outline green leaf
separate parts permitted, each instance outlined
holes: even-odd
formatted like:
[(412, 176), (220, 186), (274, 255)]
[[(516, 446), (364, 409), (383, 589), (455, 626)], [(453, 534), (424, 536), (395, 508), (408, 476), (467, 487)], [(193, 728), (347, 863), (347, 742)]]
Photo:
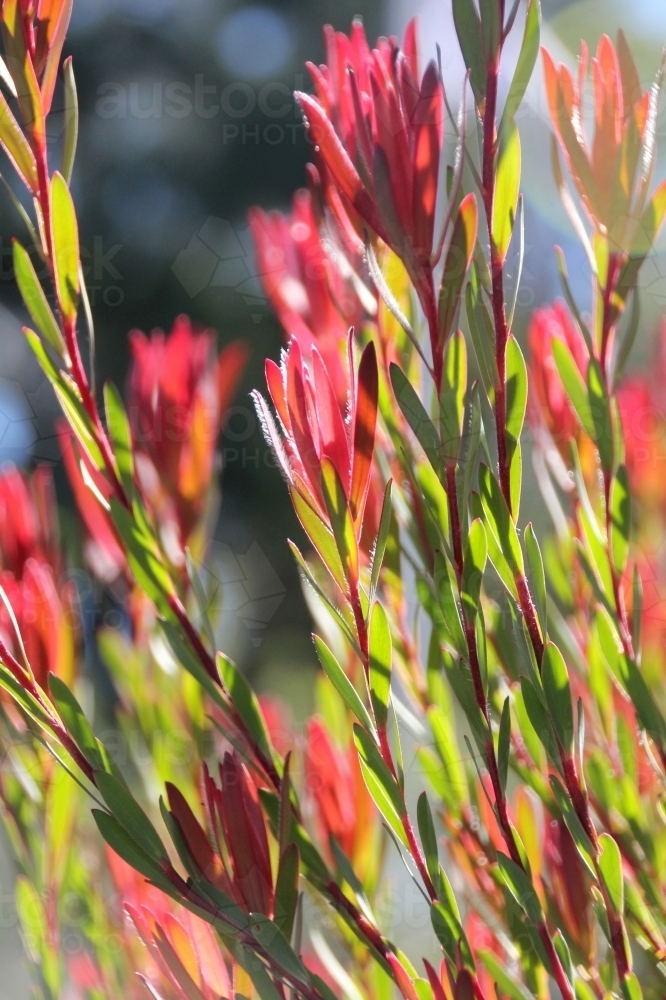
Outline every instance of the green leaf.
[(325, 672), (349, 709), (368, 732), (374, 733), (374, 726), (371, 718), (359, 695), (336, 658), (324, 642), (316, 635), (312, 635), (320, 663)]
[(462, 332), (458, 330), (449, 339), (445, 353), (442, 386), (440, 396), (440, 422), (443, 457), (446, 465), (455, 465), (459, 454), (464, 415), (464, 403), (467, 386), (467, 359), (465, 341)]
[(467, 646), (459, 609), (456, 597), (457, 589), (453, 570), (447, 558), (439, 551), (435, 552), (435, 569), (434, 580), (440, 609), (444, 626), (451, 642), (452, 648), (461, 656), (467, 655)]
[(359, 553), (353, 521), (344, 488), (334, 464), (325, 456), (321, 462), (321, 477), (322, 491), (328, 512), (334, 537), (345, 577), (351, 590), (355, 587), (359, 576)]
[(92, 814), (99, 831), (104, 840), (116, 854), (134, 869), (162, 889), (172, 894), (173, 888), (160, 867), (137, 843), (114, 817), (100, 810), (93, 809)]
[(543, 638), (547, 635), (547, 596), (544, 566), (538, 541), (531, 522), (525, 528), (524, 537), (528, 571), (531, 588)]
[(609, 398), (606, 391), (603, 374), (600, 364), (595, 358), (591, 358), (588, 367), (587, 379), (589, 404), (594, 430), (593, 438), (598, 448), (602, 466), (606, 474), (611, 474), (614, 462), (614, 439)]
[(428, 873), (434, 885), (437, 885), (439, 877), (439, 863), (437, 839), (432, 814), (425, 790), (419, 797), (417, 805), (417, 822)]
[(35, 697), (27, 691), (20, 682), (0, 659), (0, 687), (6, 691), (30, 716), (48, 732), (52, 732), (49, 723), (49, 717)]
[(481, 106), (484, 102), (486, 85), (486, 70), (483, 49), (480, 20), (472, 0), (453, 0), (453, 15), (455, 27), (460, 47), (466, 67), (470, 74), (470, 81), (477, 105)]
[(487, 758), (489, 734), (486, 720), (478, 703), (471, 671), (467, 662), (463, 658), (455, 663), (451, 656), (443, 654), (443, 662), (450, 685), (457, 700), (463, 710), (480, 753), (485, 763)]
[(67, 351), (59, 328), (36, 273), (29, 254), (18, 241), (13, 240), (13, 262), (16, 279), (21, 295), (31, 317), (44, 339), (55, 352), (60, 359), (65, 359)]
[(485, 529), (481, 520), (477, 518), (472, 523), (469, 530), (464, 557), (464, 565), (462, 578), (461, 597), (465, 616), (468, 622), (474, 622), (478, 614), (481, 587), (487, 559), (488, 549)]
[(449, 245), (447, 251), (439, 292), (438, 309), (438, 353), (442, 349), (453, 328), (461, 297), (466, 275), (471, 262), (476, 242), (478, 219), (478, 212), (475, 195), (470, 194), (463, 199), (457, 212)]
[(622, 464), (617, 470), (611, 485), (610, 498), (610, 513), (611, 517), (610, 532), (611, 551), (616, 572), (620, 575), (624, 571), (628, 557), (631, 527), (631, 498), (627, 468)]
[(511, 725), (510, 698), (507, 696), (504, 702), (502, 712), (500, 724), (498, 744), (498, 766), (500, 785), (505, 793), (508, 777), (510, 751)]
[(621, 984), (624, 1000), (643, 1000), (643, 992), (639, 980), (634, 972), (631, 972), (625, 975)]
[(507, 856), (498, 851), (497, 858), (499, 868), (504, 881), (511, 894), (524, 911), (532, 924), (537, 925), (543, 922), (544, 918), (540, 903), (536, 892), (527, 874)]
[[(309, 585), (313, 592), (331, 614), (353, 649), (360, 655), (360, 650), (357, 639), (353, 634), (348, 620), (319, 584), (315, 578), (302, 554), (294, 543), (288, 540), (288, 545), (295, 559), (301, 573), (303, 581)], [(333, 545), (333, 550), (337, 553)]]
[(543, 746), (552, 764), (561, 769), (557, 744), (551, 721), (544, 705), (532, 681), (525, 676), (521, 676), (520, 680), (523, 702), (529, 723)]
[(494, 530), (486, 522), (486, 513), (479, 493), (473, 492), (471, 496), (471, 510), (473, 518), (482, 518), (486, 527), (486, 537), (488, 548), (488, 556), (502, 582), (514, 600), (519, 601), (513, 572), (504, 554), (499, 540)]
[(478, 953), (481, 961), (489, 973), (492, 979), (501, 992), (497, 992), (497, 996), (511, 1000), (533, 1000), (533, 994), (529, 992), (511, 975), (495, 953), (482, 948)]
[(558, 372), (573, 408), (584, 430), (594, 441), (595, 435), (595, 429), (586, 385), (570, 350), (561, 338), (555, 336), (552, 340), (552, 352)]
[(131, 430), (129, 422), (120, 393), (112, 382), (107, 381), (104, 386), (104, 397), (108, 432), (110, 437), (120, 479), (127, 494), (131, 496), (134, 489), (134, 465)]
[(58, 300), (63, 316), (70, 322), (75, 320), (80, 290), (79, 277), (79, 241), (77, 220), (74, 206), (68, 186), (62, 174), (55, 172), (51, 182), (51, 196), (53, 259)]
[(62, 147), (62, 160), (61, 171), (66, 182), (70, 185), (73, 169), (78, 138), (79, 118), (77, 91), (73, 70), (71, 57), (67, 57), (63, 64), (64, 96), (65, 100), (64, 117), (65, 121)]
[(3, 94), (0, 92), (0, 141), (13, 165), (28, 188), (35, 194), (38, 190), (38, 180), (36, 163), (34, 155)]
[(482, 381), (487, 395), (491, 401), (494, 397), (495, 388), (498, 383), (498, 378), (495, 354), (494, 333), (486, 307), (477, 291), (475, 292), (473, 282), (468, 282), (466, 290), (466, 312), (473, 345)]
[(291, 938), (298, 900), (298, 889), (300, 861), (297, 845), (291, 842), (285, 849), (280, 858), (276, 882), (274, 905), (274, 921), (288, 942)]
[(225, 687), (233, 704), (251, 736), (266, 758), (272, 760), (273, 756), (270, 740), (258, 700), (250, 685), (234, 663), (222, 653), (218, 652), (216, 656), (216, 663)]
[(598, 858), (598, 863), (605, 890), (612, 907), (616, 915), (622, 915), (624, 911), (624, 885), (622, 859), (619, 847), (613, 837), (606, 833), (602, 833), (599, 837), (600, 852)]
[(51, 695), (66, 729), (87, 761), (97, 770), (105, 770), (105, 763), (96, 738), (89, 724), (77, 699), (67, 686), (64, 681), (52, 673), (49, 678), (49, 687)]
[(397, 401), (404, 416), (428, 458), (434, 470), (440, 478), (442, 473), (440, 455), (441, 444), (436, 430), (419, 397), (404, 373), (395, 363), (390, 365), (390, 378)]
[(392, 515), (392, 479), (389, 479), (386, 484), (383, 500), (379, 526), (372, 556), (370, 587), (370, 601), (374, 600), (387, 543), (390, 531)]
[(479, 7), (481, 16), (482, 36), (483, 46), (486, 65), (490, 66), (498, 57), (500, 45), (502, 28), (500, 20), (500, 4), (495, 0), (479, 0)]
[(354, 739), (364, 780), (374, 802), (390, 828), (404, 846), (409, 847), (401, 818), (404, 808), (399, 787), (382, 758), (376, 745), (369, 734), (358, 725), (354, 725)]
[[(514, 577), (524, 573), (524, 563), (517, 532), (498, 482), (487, 465), (481, 464), (479, 470), (479, 483), (481, 500), (483, 505), (486, 526), (495, 536), (508, 565)], [(489, 544), (489, 552), (492, 561), (493, 553)], [(496, 570), (501, 574), (499, 567), (495, 565)]]
[(466, 510), (476, 469), (481, 437), (480, 386), (475, 382), (470, 390), (467, 406), (465, 423), (463, 431), (461, 451), (459, 458), (460, 465), (463, 470), (463, 478), (459, 491), (459, 509)]
[(459, 944), (461, 954), (466, 965), (473, 967), (473, 961), (468, 943), (460, 920), (452, 909), (438, 901), (431, 905), (430, 913), (433, 929), (447, 957), (453, 962), (457, 962)]
[[(520, 189), (521, 161), (521, 149), (519, 132), (513, 119), (507, 119), (500, 137), (496, 180), (492, 216), (492, 236), (500, 261), (504, 262), (510, 243), (515, 220)], [(494, 6), (498, 9), (498, 5), (492, 0)]]
[(304, 530), (312, 544), (334, 581), (344, 594), (347, 589), (344, 572), (333, 534), (320, 517), (304, 499), (296, 489), (291, 488), (290, 493), (296, 514)]
[(40, 366), (51, 383), (65, 415), (80, 444), (96, 468), (101, 469), (104, 463), (96, 441), (90, 419), (84, 408), (77, 388), (70, 377), (64, 372), (58, 369), (52, 360), (39, 337), (30, 329), (24, 327), (24, 334)]
[(508, 339), (506, 351), (506, 433), (507, 455), (510, 462), (520, 440), (525, 417), (528, 393), (528, 382), (527, 369), (522, 352), (516, 338), (511, 335)]
[(520, 52), (505, 104), (500, 127), (500, 131), (504, 130), (506, 121), (513, 118), (518, 110), (525, 94), (534, 69), (539, 52), (541, 11), (539, 0), (529, 0), (526, 15), (524, 33)]
[(574, 733), (574, 721), (570, 687), (567, 668), (563, 656), (555, 644), (549, 641), (545, 645), (542, 667), (542, 677), (544, 693), (549, 712), (557, 735), (565, 751), (569, 754), (573, 753)]
[(369, 680), (371, 700), (377, 725), (380, 730), (385, 730), (388, 717), (388, 706), (391, 688), (392, 652), (392, 645), (390, 629), (385, 610), (379, 602), (375, 602), (371, 613), (369, 629)]
[(169, 864), (169, 856), (155, 828), (123, 782), (104, 770), (95, 770), (95, 783), (112, 815), (149, 857), (161, 866)]
[(130, 568), (137, 583), (146, 593), (161, 614), (168, 618), (172, 614), (168, 599), (175, 594), (173, 583), (163, 562), (155, 539), (148, 532), (148, 526), (143, 524), (143, 518), (138, 517), (139, 507), (136, 501), (131, 514), (114, 496), (110, 501), (110, 510), (112, 519), (125, 547)]

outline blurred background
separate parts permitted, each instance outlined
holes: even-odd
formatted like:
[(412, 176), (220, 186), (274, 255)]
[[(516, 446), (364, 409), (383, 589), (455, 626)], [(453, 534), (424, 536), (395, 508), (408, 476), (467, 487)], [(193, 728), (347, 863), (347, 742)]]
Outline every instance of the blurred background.
[[(286, 491), (262, 441), (247, 393), (263, 384), (263, 358), (278, 356), (282, 338), (257, 281), (245, 215), (252, 204), (287, 209), (293, 191), (303, 183), (308, 147), (292, 90), (309, 87), (303, 61), (323, 59), (322, 23), (347, 31), (352, 15), (362, 14), (370, 40), (381, 34), (401, 34), (410, 16), (419, 14), (423, 58), (431, 58), (439, 41), (446, 86), (455, 101), (462, 77), (447, 0), (279, 0), (259, 3), (220, 0), (76, 0), (65, 53), (73, 55), (82, 115), (74, 185), (97, 332), (97, 371), (123, 384), (128, 359), (127, 334), (131, 328), (168, 330), (179, 312), (217, 331), (220, 345), (239, 337), (250, 342), (251, 358), (222, 437), (223, 499), (214, 552), (230, 602), (224, 618), (225, 650), (236, 657), (261, 690), (280, 691), (298, 720), (309, 709), (314, 666), (308, 614), (285, 538), (299, 534)], [(22, 235), (21, 223), (8, 197), (0, 190), (0, 461), (29, 466), (37, 461), (53, 462), (65, 516), (69, 499), (52, 427), (58, 411), (51, 391), (32, 362), (21, 334), (22, 313), (11, 270), (11, 235)], [(548, 130), (538, 69), (521, 116), (526, 204), (526, 261), (517, 332), (524, 333), (531, 309), (559, 294), (553, 243), (564, 247), (575, 292), (584, 303), (588, 293), (582, 257), (563, 216), (550, 174)], [(662, 0), (542, 0), (546, 45), (571, 63), (581, 35), (594, 47), (601, 32), (623, 27), (637, 56), (644, 85), (655, 75), (666, 38), (666, 6)], [(1, 1000), (21, 1000), (29, 995), (13, 918), (11, 871), (0, 873)], [(661, 252), (643, 268), (643, 331), (635, 361), (647, 356), (660, 313), (666, 310), (666, 260)], [(527, 495), (525, 518), (541, 519), (537, 497)], [(51, 140), (57, 151), (61, 123), (56, 112), (50, 118)]]

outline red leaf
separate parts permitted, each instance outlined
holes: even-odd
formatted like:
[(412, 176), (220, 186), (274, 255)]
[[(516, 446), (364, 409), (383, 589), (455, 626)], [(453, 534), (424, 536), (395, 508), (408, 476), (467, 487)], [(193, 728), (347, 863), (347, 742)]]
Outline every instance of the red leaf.
[(423, 962), (432, 991), (434, 1000), (446, 1000), (446, 996), (441, 981), (432, 965), (424, 957)]
[(418, 102), (413, 118), (414, 134), (413, 172), (415, 181), (413, 190), (414, 244), (417, 254), (428, 257), (432, 251), (434, 219), (437, 195), (440, 156), (443, 128), (443, 98), (441, 84), (435, 64), (431, 62), (425, 71)]
[(236, 886), (242, 893), (250, 912), (258, 912), (270, 916), (272, 911), (272, 880), (269, 851), (263, 816), (256, 794), (256, 790), (243, 764), (230, 754), (226, 752), (221, 768), (223, 819), (226, 839), (234, 872)]
[(370, 342), (365, 348), (359, 365), (357, 397), (355, 411), (352, 478), (350, 496), (350, 511), (357, 527), (362, 518), (369, 485), (375, 438), (378, 401), (378, 370), (374, 343)]
[(350, 460), (347, 430), (325, 366), (319, 351), (314, 347), (312, 356), (316, 411), (320, 439), (321, 455), (329, 458), (334, 464), (346, 491), (350, 489)]
[(224, 881), (225, 872), (220, 858), (215, 854), (206, 834), (199, 823), (181, 792), (168, 781), (166, 787), (170, 809), (177, 823), (183, 838), (192, 858), (205, 877), (214, 884), (219, 884)]

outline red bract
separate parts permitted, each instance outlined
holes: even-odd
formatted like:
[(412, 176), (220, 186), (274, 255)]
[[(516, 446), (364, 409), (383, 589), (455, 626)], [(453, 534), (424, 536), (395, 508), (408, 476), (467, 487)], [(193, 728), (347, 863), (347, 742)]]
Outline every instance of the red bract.
[(548, 52), (543, 50), (547, 97), (553, 124), (581, 199), (592, 222), (609, 235), (612, 250), (630, 251), (637, 237), (641, 240), (643, 234), (635, 229), (645, 230), (646, 243), (643, 252), (647, 252), (663, 217), (666, 186), (662, 183), (648, 209), (649, 218), (643, 217), (652, 176), (658, 87), (642, 93), (638, 73), (624, 35), (619, 31), (617, 50), (606, 34), (600, 39), (596, 55), (591, 61), (594, 103), (594, 135), (590, 144), (586, 141), (583, 118), (584, 90), (588, 67), (588, 51), (585, 42), (581, 44), (577, 80), (565, 65), (556, 66)]
[(554, 337), (561, 339), (570, 350), (581, 374), (585, 378), (589, 358), (585, 341), (564, 303), (558, 300), (551, 306), (534, 311), (528, 334), (528, 342), (530, 354), (529, 372), (530, 400), (529, 413), (533, 429), (545, 428), (563, 457), (568, 462), (568, 441), (579, 436), (581, 429), (557, 370), (552, 347)]
[(0, 563), (3, 569), (20, 576), (27, 560), (33, 558), (48, 560), (55, 566), (59, 561), (56, 542), (56, 516), (51, 474), (46, 467), (39, 467), (30, 479), (10, 465), (0, 474)]
[(310, 192), (302, 190), (295, 194), (291, 213), (288, 217), (278, 212), (267, 213), (255, 207), (248, 214), (256, 249), (261, 280), (271, 305), (288, 337), (298, 340), (302, 353), (308, 353), (315, 343), (322, 355), (338, 398), (344, 400), (346, 391), (345, 355), (348, 327), (358, 324), (363, 314), (358, 294), (350, 278), (352, 272), (340, 249), (325, 244), (319, 234)]
[(223, 416), (230, 401), (247, 356), (247, 348), (239, 342), (231, 343), (216, 359), (214, 355), (214, 336), (211, 331), (196, 333), (187, 317), (180, 316), (168, 336), (156, 329), (149, 338), (138, 330), (129, 335), (133, 360), (128, 382), (128, 410), (137, 449), (137, 472), (145, 494), (160, 521), (166, 540), (172, 540), (174, 527), (178, 545), (170, 545), (170, 554), (178, 562), (178, 553), (185, 544), (202, 513), (213, 476), (215, 448)]
[(267, 835), (256, 788), (245, 767), (235, 754), (226, 753), (220, 768), (220, 788), (205, 767), (203, 782), (208, 826), (217, 851), (181, 793), (171, 783), (167, 787), (170, 808), (193, 862), (207, 879), (225, 893), (246, 911), (273, 916), (273, 887)]
[(372, 820), (375, 814), (374, 807), (362, 778), (356, 754), (352, 746), (345, 753), (335, 745), (322, 721), (315, 718), (308, 722), (306, 737), (305, 760), (305, 775), (306, 785), (314, 805), (315, 821), (320, 841), (326, 853), (330, 856), (329, 838), (333, 837), (353, 864), (359, 862), (359, 856), (372, 838)]
[(317, 97), (297, 93), (319, 153), (319, 159), (331, 175), (352, 215), (356, 215), (401, 256), (419, 287), (424, 267), (428, 271), (433, 250), (434, 221), (443, 130), (443, 89), (436, 66), (430, 62), (419, 84), (414, 35), (414, 21), (407, 30), (404, 51), (400, 50), (396, 38), (379, 40), (375, 49), (370, 51), (361, 21), (354, 21), (349, 37), (326, 28), (327, 64), (317, 68), (310, 64)]
[[(44, 688), (50, 671), (68, 680), (73, 670), (74, 636), (72, 624), (75, 602), (74, 586), (68, 581), (64, 586), (59, 578), (61, 567), (56, 541), (56, 511), (50, 472), (44, 468), (38, 469), (30, 479), (11, 467), (0, 476), (0, 582), (11, 605), (27, 656), (38, 684)], [(14, 626), (4, 602), (0, 606), (0, 634), (4, 642), (20, 656), (19, 645)]]
[(330, 470), (340, 484), (359, 538), (370, 480), (377, 417), (378, 377), (375, 347), (372, 342), (367, 345), (360, 360), (357, 379), (347, 373), (348, 412), (341, 409), (322, 357), (316, 347), (312, 349), (309, 366), (305, 362), (298, 341), (292, 339), (279, 367), (269, 359), (266, 364), (266, 381), (280, 422), (283, 438), (279, 435), (269, 410), (261, 394), (254, 393), (255, 403), (268, 441), (274, 449), (286, 478), (292, 487), (326, 522), (330, 519), (322, 478)]

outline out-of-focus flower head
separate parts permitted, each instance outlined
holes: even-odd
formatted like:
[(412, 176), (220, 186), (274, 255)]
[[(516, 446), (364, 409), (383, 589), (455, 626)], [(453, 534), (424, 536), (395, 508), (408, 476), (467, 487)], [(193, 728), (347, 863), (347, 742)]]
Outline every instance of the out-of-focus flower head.
[(598, 230), (609, 237), (611, 252), (636, 252), (642, 245), (644, 254), (648, 252), (661, 224), (666, 206), (666, 186), (662, 183), (648, 206), (648, 195), (653, 174), (656, 118), (659, 86), (642, 91), (636, 66), (623, 33), (618, 32), (617, 49), (607, 35), (602, 36), (591, 62), (594, 105), (594, 133), (590, 144), (586, 139), (583, 112), (584, 93), (589, 61), (588, 47), (582, 42), (576, 78), (565, 65), (556, 66), (548, 52), (542, 50), (548, 102), (555, 131), (582, 202), (591, 221)]
[(111, 488), (108, 482), (90, 460), (66, 421), (59, 421), (57, 428), (61, 451), (70, 484), (78, 510), (87, 532), (84, 544), (84, 554), (89, 567), (99, 580), (105, 583), (112, 583), (127, 567), (125, 555), (109, 514), (99, 501), (98, 495), (108, 504), (111, 494)]
[[(222, 952), (211, 926), (200, 918), (174, 903), (163, 893), (150, 884), (111, 851), (107, 849), (107, 859), (121, 903), (132, 923), (124, 929), (126, 949), (137, 967), (140, 978), (148, 983), (161, 998), (179, 1000), (184, 996), (215, 1000), (220, 997), (232, 995), (229, 974)], [(141, 984), (136, 996), (145, 995), (145, 986)], [(141, 943), (137, 949), (131, 939), (136, 935)]]
[(247, 357), (247, 348), (240, 342), (231, 343), (216, 358), (214, 334), (210, 331), (196, 332), (187, 316), (179, 316), (168, 336), (156, 329), (149, 337), (137, 330), (130, 334), (132, 364), (128, 380), (128, 410), (136, 448), (137, 472), (144, 493), (160, 523), (169, 556), (177, 563), (182, 560), (182, 550), (204, 511), (213, 477), (216, 444), (222, 421)]
[(247, 770), (236, 754), (226, 753), (219, 769), (220, 785), (218, 786), (204, 764), (203, 787), (209, 837), (180, 791), (171, 784), (167, 785), (169, 807), (193, 862), (210, 882), (232, 899), (245, 911), (272, 916), (274, 896), (269, 849), (265, 823), (256, 787)]
[(278, 431), (267, 404), (258, 392), (253, 395), (267, 440), (273, 448), (293, 493), (298, 494), (323, 521), (330, 521), (322, 482), (332, 477), (340, 485), (353, 522), (357, 540), (360, 536), (371, 476), (378, 402), (378, 371), (374, 344), (370, 342), (363, 351), (356, 378), (347, 368), (347, 409), (341, 408), (323, 359), (317, 348), (313, 347), (307, 365), (297, 340), (292, 340), (279, 366), (269, 359), (266, 364), (266, 378), (270, 395), (279, 419), (282, 437)]
[(666, 489), (664, 477), (666, 466), (666, 404), (663, 387), (666, 376), (666, 321), (662, 321), (658, 339), (656, 353), (647, 375), (632, 375), (620, 385), (617, 395), (624, 437), (625, 451), (625, 461), (630, 476), (632, 491), (641, 502), (653, 508), (666, 507)]
[(564, 342), (571, 352), (581, 374), (585, 379), (589, 357), (584, 339), (563, 301), (556, 301), (553, 305), (535, 310), (528, 330), (530, 403), (528, 411), (533, 430), (537, 433), (544, 428), (564, 459), (568, 463), (568, 443), (571, 438), (580, 439), (582, 431), (558, 372), (553, 354), (553, 339), (558, 338)]
[(356, 752), (352, 746), (342, 751), (334, 742), (321, 719), (316, 716), (307, 723), (305, 757), (305, 778), (307, 790), (313, 807), (315, 827), (323, 850), (327, 857), (331, 858), (330, 837), (335, 839), (360, 876), (372, 862), (372, 853), (376, 853), (376, 811), (362, 777)]
[[(12, 607), (30, 665), (39, 684), (45, 688), (49, 672), (54, 672), (66, 680), (72, 677), (74, 666), (74, 621), (76, 597), (72, 581), (64, 583), (60, 578), (62, 570), (57, 541), (57, 515), (50, 471), (42, 466), (30, 477), (10, 466), (0, 474), (0, 582)], [(21, 659), (15, 629), (4, 602), (0, 606), (0, 632), (7, 645)]]
[(310, 192), (304, 189), (295, 193), (290, 215), (286, 216), (276, 211), (268, 213), (254, 207), (248, 215), (256, 249), (261, 280), (270, 302), (289, 339), (297, 339), (304, 355), (316, 344), (324, 360), (338, 398), (343, 399), (346, 391), (345, 360), (347, 334), (350, 326), (357, 326), (364, 316), (359, 291), (367, 305), (372, 301), (370, 293), (361, 287), (342, 251), (320, 235)]
[[(326, 63), (319, 67), (309, 64), (317, 96), (297, 94), (318, 149), (317, 160), (322, 174), (332, 178), (352, 219), (359, 218), (400, 255), (415, 279), (428, 266), (433, 250), (434, 222), (443, 131), (443, 89), (435, 62), (430, 62), (419, 82), (414, 20), (408, 25), (402, 50), (395, 38), (379, 40), (375, 49), (369, 47), (361, 21), (354, 20), (349, 36), (326, 27)], [(335, 212), (335, 204), (329, 197), (329, 205)]]

